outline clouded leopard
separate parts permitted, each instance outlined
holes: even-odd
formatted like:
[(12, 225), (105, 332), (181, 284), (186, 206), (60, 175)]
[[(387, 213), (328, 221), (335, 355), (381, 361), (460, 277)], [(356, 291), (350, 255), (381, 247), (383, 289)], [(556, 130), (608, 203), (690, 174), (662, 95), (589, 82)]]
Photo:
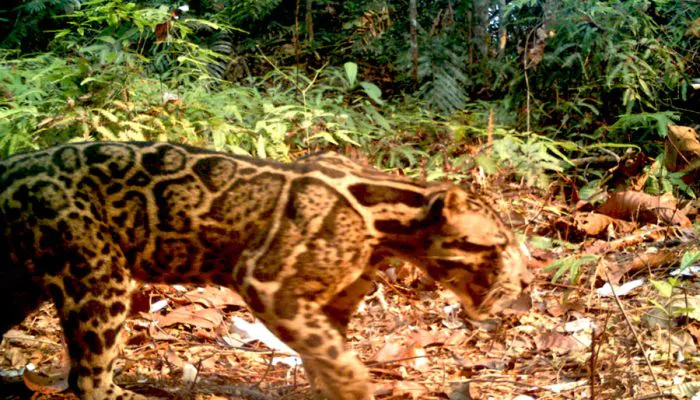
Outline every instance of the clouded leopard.
[(455, 185), (420, 183), (362, 167), (335, 153), (326, 153), (288, 164), (232, 155), (166, 143), (135, 143), (98, 142), (69, 144), (10, 157), (0, 163), (0, 303), (5, 308), (0, 317), (0, 334), (19, 322), (46, 299), (55, 301), (71, 357), (70, 387), (83, 399), (138, 399), (144, 397), (120, 388), (112, 382), (113, 363), (118, 353), (120, 331), (128, 312), (132, 281), (173, 283), (212, 283), (233, 288), (243, 296), (253, 313), (301, 356), (310, 383), (331, 400), (370, 399), (372, 392), (366, 369), (344, 341), (349, 318), (371, 285), (377, 264), (388, 256), (408, 259), (458, 295), (470, 317), (481, 318), (517, 296), (530, 278), (514, 237), (491, 208), (477, 196)]

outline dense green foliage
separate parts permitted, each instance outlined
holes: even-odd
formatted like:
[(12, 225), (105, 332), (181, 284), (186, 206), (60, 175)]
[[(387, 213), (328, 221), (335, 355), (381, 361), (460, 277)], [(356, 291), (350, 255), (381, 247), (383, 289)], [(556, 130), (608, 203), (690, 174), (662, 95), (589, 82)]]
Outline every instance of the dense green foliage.
[[(458, 179), (477, 163), (488, 171), (508, 169), (533, 183), (546, 184), (547, 171), (560, 171), (571, 166), (568, 157), (607, 145), (634, 144), (657, 156), (669, 122), (695, 124), (700, 120), (700, 95), (690, 85), (700, 77), (700, 6), (681, 0), (552, 1), (418, 1), (415, 36), (411, 35), (410, 2), (316, 0), (311, 2), (194, 0), (180, 18), (173, 18), (166, 2), (114, 0), (13, 0), (0, 7), (4, 28), (0, 29), (0, 117), (0, 153), (4, 155), (68, 140), (119, 139), (151, 139), (180, 141), (286, 160), (296, 153), (331, 147), (360, 146), (386, 167), (403, 167), (407, 173), (435, 178), (447, 174)], [(482, 155), (466, 154), (465, 147), (489, 132), (493, 138), (492, 151)]]

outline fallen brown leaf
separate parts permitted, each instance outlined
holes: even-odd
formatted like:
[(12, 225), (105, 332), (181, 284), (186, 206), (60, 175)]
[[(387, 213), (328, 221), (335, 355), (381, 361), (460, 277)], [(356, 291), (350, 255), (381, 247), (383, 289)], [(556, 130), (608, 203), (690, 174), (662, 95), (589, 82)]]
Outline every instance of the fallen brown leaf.
[[(676, 251), (668, 250), (663, 250), (655, 253), (649, 253), (633, 254), (632, 260), (624, 260), (621, 262), (614, 262), (606, 263), (608, 267), (608, 276), (611, 284), (615, 284), (619, 283), (620, 279), (626, 274), (646, 269), (653, 270), (660, 268), (669, 266), (678, 261), (681, 256)], [(605, 281), (606, 276), (599, 270), (599, 277)]]
[(405, 347), (401, 342), (401, 338), (389, 339), (382, 348), (375, 354), (374, 360), (380, 362), (384, 362), (407, 358), (412, 356), (410, 349)]
[(22, 376), (25, 385), (31, 390), (35, 392), (45, 394), (58, 393), (67, 390), (69, 386), (66, 373), (60, 373), (52, 375), (47, 375), (33, 371), (25, 370)]
[(589, 236), (595, 236), (608, 233), (611, 228), (615, 234), (626, 233), (632, 232), (635, 227), (634, 224), (599, 213), (576, 213), (574, 216), (574, 226)]
[(506, 360), (499, 358), (488, 357), (485, 357), (474, 360), (460, 360), (459, 365), (462, 368), (475, 369), (480, 370), (478, 369), (502, 370), (506, 369)]
[(669, 193), (659, 196), (653, 196), (645, 193), (633, 191), (620, 191), (612, 194), (605, 203), (598, 208), (597, 212), (614, 218), (655, 224), (660, 222), (671, 225), (690, 226), (691, 222), (683, 212), (676, 207), (676, 199)]
[(179, 323), (188, 324), (202, 328), (214, 328), (220, 325), (223, 321), (223, 317), (220, 311), (211, 308), (203, 309), (199, 309), (199, 307), (194, 305), (188, 305), (174, 310), (164, 316), (155, 316), (155, 320), (160, 327), (167, 327)]
[(645, 230), (639, 230), (630, 235), (608, 242), (599, 249), (598, 253), (605, 251), (614, 250), (632, 246), (645, 242), (651, 242), (662, 241), (669, 237), (677, 236), (678, 228), (670, 227), (656, 227), (656, 228)]
[(181, 368), (184, 366), (185, 362), (171, 347), (168, 347), (164, 354), (164, 359), (171, 365), (177, 368)]
[(670, 125), (667, 138), (665, 145), (665, 155), (664, 159), (666, 167), (671, 171), (676, 171), (683, 170), (690, 171), (700, 166), (700, 141), (696, 132), (693, 128), (685, 126)]
[(537, 337), (535, 342), (538, 349), (542, 351), (552, 351), (561, 354), (583, 351), (587, 347), (579, 341), (569, 335), (562, 334), (554, 331), (550, 331), (542, 334)]
[(566, 309), (562, 306), (560, 301), (555, 299), (547, 299), (545, 303), (545, 309), (551, 316), (556, 317), (560, 317), (566, 313)]
[(695, 339), (696, 343), (700, 343), (700, 324), (695, 323), (697, 324), (692, 324), (688, 326), (688, 331)]
[(399, 381), (394, 385), (393, 396), (409, 396), (413, 399), (417, 399), (424, 398), (426, 393), (430, 390), (426, 386), (422, 384), (417, 382), (407, 381)]
[(28, 359), (26, 354), (19, 348), (15, 347), (8, 349), (5, 353), (4, 357), (10, 361), (13, 369), (18, 369), (23, 367), (28, 364)]
[(688, 332), (680, 330), (678, 331), (674, 331), (666, 329), (658, 329), (653, 331), (654, 342), (658, 350), (665, 353), (667, 352), (674, 353), (680, 352), (686, 355), (697, 353), (697, 347), (694, 342), (692, 337)]
[(212, 286), (207, 286), (205, 287), (196, 289), (185, 293), (185, 297), (194, 303), (198, 303), (206, 307), (221, 308), (227, 306), (237, 306), (243, 308), (247, 306), (239, 294), (232, 290), (224, 287)]

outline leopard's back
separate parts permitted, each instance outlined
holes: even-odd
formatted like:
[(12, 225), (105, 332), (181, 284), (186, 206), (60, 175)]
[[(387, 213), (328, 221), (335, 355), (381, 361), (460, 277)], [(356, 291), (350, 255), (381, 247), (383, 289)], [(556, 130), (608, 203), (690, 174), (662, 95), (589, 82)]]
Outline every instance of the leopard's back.
[(0, 162), (0, 231), (11, 244), (7, 252), (22, 262), (29, 262), (37, 275), (50, 272), (51, 268), (42, 262), (43, 257), (92, 240), (88, 232), (98, 230), (123, 252), (129, 266), (137, 279), (154, 282), (201, 282), (232, 283), (232, 268), (244, 252), (260, 248), (281, 219), (282, 203), (288, 199), (286, 192), (293, 187), (296, 194), (311, 186), (330, 204), (337, 198), (325, 183), (306, 178), (304, 168), (175, 145), (151, 143), (78, 143), (21, 155)]

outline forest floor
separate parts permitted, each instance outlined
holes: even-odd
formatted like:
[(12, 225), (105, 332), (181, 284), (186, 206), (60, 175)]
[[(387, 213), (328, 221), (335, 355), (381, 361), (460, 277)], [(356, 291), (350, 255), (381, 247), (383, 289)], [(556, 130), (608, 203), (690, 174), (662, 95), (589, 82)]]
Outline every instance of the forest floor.
[[(529, 265), (536, 277), (528, 292), (509, 309), (491, 320), (474, 324), (462, 317), (455, 296), (434, 284), (412, 265), (390, 264), (381, 273), (374, 292), (365, 299), (350, 325), (349, 340), (363, 361), (369, 366), (377, 399), (637, 399), (690, 398), (700, 392), (700, 274), (697, 260), (671, 280), (686, 256), (700, 253), (697, 214), (695, 226), (669, 227), (638, 223), (624, 233), (608, 230), (601, 235), (580, 238), (575, 241), (560, 241), (563, 220), (571, 221), (564, 205), (542, 200), (534, 195), (513, 192), (496, 200), (496, 208), (508, 212), (506, 218), (528, 243)], [(134, 312), (126, 325), (127, 347), (117, 366), (116, 382), (139, 393), (167, 398), (230, 399), (309, 399), (312, 395), (298, 360), (283, 352), (254, 321), (237, 293), (216, 287), (147, 285), (139, 289)], [(46, 305), (5, 336), (0, 347), (0, 399), (48, 398), (71, 398), (56, 392), (65, 388), (66, 356), (59, 324), (51, 305)], [(614, 282), (613, 291), (604, 291), (605, 283)], [(29, 362), (37, 369), (33, 373), (24, 368)], [(559, 268), (544, 268), (559, 259)]]

